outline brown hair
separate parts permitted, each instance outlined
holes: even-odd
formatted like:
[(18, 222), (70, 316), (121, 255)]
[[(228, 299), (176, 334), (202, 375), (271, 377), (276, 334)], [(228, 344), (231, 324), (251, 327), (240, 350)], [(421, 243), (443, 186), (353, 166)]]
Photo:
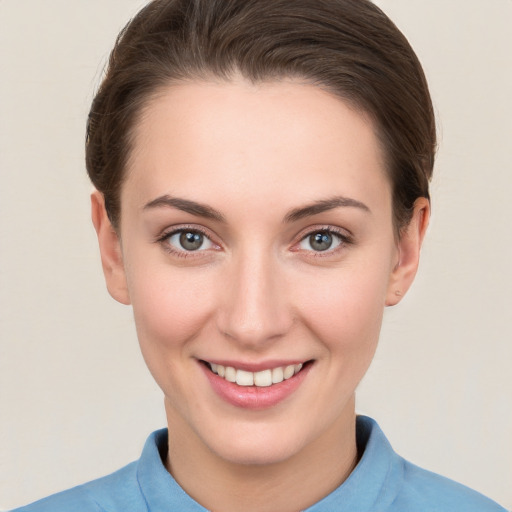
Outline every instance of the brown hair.
[(436, 143), (434, 113), (425, 77), (420, 64), (408, 41), (384, 13), (368, 0), (153, 0), (139, 12), (120, 33), (110, 57), (107, 73), (92, 104), (87, 127), (86, 162), (88, 173), (95, 187), (103, 193), (109, 218), (116, 228), (120, 214), (120, 191), (132, 144), (132, 134), (141, 110), (159, 89), (174, 82), (215, 77), (228, 80), (236, 71), (253, 82), (292, 77), (299, 77), (326, 89), (372, 117), (383, 147), (392, 188), (394, 224), (398, 231), (409, 222), (415, 200), (419, 197), (429, 198), (428, 182), (432, 174)]

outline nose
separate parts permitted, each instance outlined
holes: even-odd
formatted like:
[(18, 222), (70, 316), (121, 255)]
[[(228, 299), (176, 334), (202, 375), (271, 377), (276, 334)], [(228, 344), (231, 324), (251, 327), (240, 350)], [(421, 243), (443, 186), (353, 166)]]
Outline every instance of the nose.
[(223, 299), (217, 314), (217, 324), (221, 333), (245, 348), (253, 350), (264, 350), (270, 341), (275, 341), (288, 333), (294, 321), (291, 300), (283, 271), (278, 261), (268, 252), (259, 249), (258, 253), (252, 250), (250, 255), (241, 255), (231, 262), (227, 277), (222, 286), (222, 292)]

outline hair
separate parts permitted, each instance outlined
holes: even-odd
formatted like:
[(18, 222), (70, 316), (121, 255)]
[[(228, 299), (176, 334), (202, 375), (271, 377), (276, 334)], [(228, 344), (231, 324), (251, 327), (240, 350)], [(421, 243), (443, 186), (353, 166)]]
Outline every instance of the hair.
[(228, 80), (238, 73), (254, 83), (291, 78), (299, 78), (327, 90), (371, 118), (381, 143), (392, 190), (393, 220), (397, 233), (409, 223), (416, 198), (429, 197), (429, 181), (432, 175), (436, 146), (435, 118), (426, 80), (420, 62), (405, 37), (385, 14), (368, 0), (152, 0), (122, 30), (111, 53), (106, 73), (92, 104), (87, 125), (86, 160), (87, 171), (94, 185), (104, 196), (107, 213), (114, 227), (118, 226), (120, 218), (120, 193), (133, 146), (134, 130), (144, 108), (159, 91), (173, 83), (197, 80)]

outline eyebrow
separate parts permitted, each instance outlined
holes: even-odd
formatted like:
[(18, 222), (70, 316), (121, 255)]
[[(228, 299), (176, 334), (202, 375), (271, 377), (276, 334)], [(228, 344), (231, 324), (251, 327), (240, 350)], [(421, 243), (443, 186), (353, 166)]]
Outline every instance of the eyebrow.
[(226, 222), (225, 217), (219, 212), (209, 206), (193, 201), (181, 198), (174, 197), (167, 195), (163, 195), (151, 201), (144, 206), (144, 210), (162, 207), (171, 207), (191, 214), (197, 216), (221, 222)]
[(354, 199), (341, 196), (336, 196), (334, 197), (317, 201), (303, 207), (297, 208), (292, 210), (285, 216), (284, 221), (290, 223), (311, 216), (340, 207), (348, 207), (361, 209), (363, 212), (371, 213), (370, 208), (362, 202)]
[[(290, 223), (298, 221), (298, 220), (340, 207), (347, 207), (358, 208), (365, 212), (371, 213), (369, 207), (357, 200), (341, 196), (337, 196), (330, 198), (316, 201), (306, 206), (293, 209), (286, 214), (284, 218), (284, 223)], [(144, 210), (165, 207), (173, 208), (201, 217), (225, 223), (226, 219), (221, 213), (210, 206), (193, 201), (168, 195), (163, 195), (151, 201), (144, 206)]]

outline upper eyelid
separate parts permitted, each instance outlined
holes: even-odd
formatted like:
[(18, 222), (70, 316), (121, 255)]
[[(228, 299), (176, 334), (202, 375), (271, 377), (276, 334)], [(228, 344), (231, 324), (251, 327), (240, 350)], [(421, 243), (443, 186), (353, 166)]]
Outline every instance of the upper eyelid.
[(323, 225), (319, 225), (317, 226), (311, 226), (302, 230), (296, 237), (296, 241), (300, 241), (309, 236), (315, 233), (322, 232), (326, 232), (331, 233), (340, 237), (345, 240), (353, 240), (353, 235), (348, 229), (333, 226)]
[(160, 234), (157, 234), (156, 241), (162, 241), (177, 233), (185, 231), (197, 232), (201, 234), (209, 239), (213, 242), (213, 237), (208, 230), (199, 226), (193, 225), (176, 225), (178, 226), (173, 226), (162, 230)]
[[(177, 226), (169, 227), (165, 229), (155, 238), (154, 242), (160, 245), (164, 251), (176, 257), (197, 258), (204, 257), (211, 250), (219, 250), (222, 246), (213, 240), (212, 236), (208, 234), (206, 229), (196, 226), (179, 225)], [(181, 249), (169, 242), (169, 238), (181, 232), (195, 232), (199, 233), (207, 239), (213, 247), (210, 247), (203, 250), (187, 250), (183, 248)]]
[[(344, 244), (349, 244), (353, 242), (353, 234), (347, 229), (336, 226), (319, 224), (315, 226), (309, 226), (300, 231), (294, 238), (292, 245), (293, 247), (309, 236), (318, 232), (326, 232), (331, 233), (336, 236), (340, 237)], [(156, 242), (163, 242), (173, 235), (180, 232), (189, 230), (200, 233), (211, 241), (215, 246), (222, 246), (223, 244), (218, 242), (218, 237), (202, 226), (191, 224), (183, 224), (169, 227), (161, 231), (161, 233), (155, 239)]]
[[(352, 234), (341, 228), (330, 226), (323, 226), (311, 229), (309, 227), (306, 232), (303, 231), (296, 239), (291, 248), (292, 252), (302, 252), (317, 258), (327, 258), (332, 257), (355, 243)], [(312, 249), (306, 249), (298, 248), (299, 245), (310, 236), (316, 233), (320, 233), (321, 232), (329, 233), (339, 238), (339, 244), (333, 248), (330, 248), (324, 251), (316, 251)]]

